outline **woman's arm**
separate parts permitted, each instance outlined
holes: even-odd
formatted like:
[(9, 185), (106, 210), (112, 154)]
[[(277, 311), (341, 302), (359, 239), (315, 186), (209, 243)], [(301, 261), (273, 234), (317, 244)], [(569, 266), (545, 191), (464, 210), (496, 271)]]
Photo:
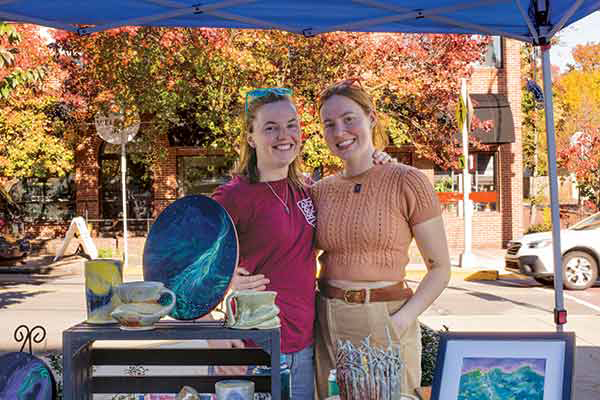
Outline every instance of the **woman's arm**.
[(424, 260), (428, 270), (427, 274), (423, 278), (413, 296), (397, 313), (392, 316), (394, 322), (401, 331), (405, 329), (436, 300), (441, 293), (446, 288), (450, 278), (450, 259), (446, 235), (442, 217), (438, 216), (428, 220), (420, 224), (413, 226), (413, 232), (416, 243)]

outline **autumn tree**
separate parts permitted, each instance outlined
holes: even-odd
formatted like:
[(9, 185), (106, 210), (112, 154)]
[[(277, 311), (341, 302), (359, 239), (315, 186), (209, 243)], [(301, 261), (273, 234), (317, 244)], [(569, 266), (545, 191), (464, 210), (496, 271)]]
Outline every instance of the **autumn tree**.
[(572, 55), (576, 63), (575, 67), (585, 71), (596, 70), (600, 69), (600, 43), (589, 43), (584, 45), (577, 45), (573, 51), (572, 50)]
[(7, 99), (14, 90), (19, 87), (25, 85), (35, 88), (38, 84), (42, 82), (47, 72), (44, 58), (40, 51), (41, 48), (32, 44), (35, 28), (30, 25), (19, 25), (18, 30), (16, 25), (4, 22), (0, 22), (0, 99)]
[(0, 68), (0, 73), (3, 78), (3, 83), (0, 89), (3, 93), (0, 99), (0, 176), (11, 178), (62, 176), (72, 170), (73, 152), (65, 124), (69, 118), (69, 108), (59, 97), (61, 72), (52, 61), (51, 54), (39, 31), (39, 27), (31, 25), (5, 25), (0, 25), (6, 34), (4, 46), (8, 43), (14, 46), (3, 55), (10, 54), (10, 64)]
[(459, 157), (462, 153), (456, 137), (457, 125), (454, 116), (459, 91), (460, 77), (470, 76), (472, 62), (480, 59), (488, 42), (488, 38), (474, 38), (463, 35), (419, 35), (399, 34), (331, 33), (308, 38), (283, 32), (273, 32), (263, 38), (255, 34), (244, 42), (256, 59), (267, 58), (269, 67), (261, 82), (293, 87), (304, 126), (305, 140), (305, 159), (310, 167), (333, 166), (339, 161), (333, 158), (322, 140), (315, 104), (319, 93), (326, 85), (351, 77), (361, 78), (361, 84), (374, 96), (379, 114), (386, 123), (391, 142), (395, 145), (409, 143), (414, 145), (418, 154), (446, 167), (457, 167)]
[(394, 144), (410, 143), (415, 145), (418, 153), (443, 165), (456, 165), (460, 150), (455, 136), (454, 110), (458, 94), (459, 77), (469, 75), (471, 63), (481, 58), (487, 39), (466, 36), (346, 33), (329, 33), (310, 38), (279, 31), (204, 29), (122, 28), (82, 37), (62, 32), (56, 38), (56, 57), (68, 73), (65, 89), (82, 100), (77, 116), (81, 127), (90, 122), (93, 115), (111, 103), (125, 104), (142, 116), (144, 131), (150, 137), (162, 134), (172, 128), (205, 133), (202, 140), (195, 144), (232, 150), (241, 128), (239, 115), (243, 113), (244, 93), (255, 87), (287, 86), (293, 89), (303, 127), (305, 146), (304, 158), (309, 167), (328, 166), (335, 167), (340, 161), (332, 157), (321, 138), (318, 115), (315, 105), (318, 94), (326, 85), (348, 77), (360, 77), (365, 87), (375, 96), (381, 117), (386, 120), (389, 134)]
[(68, 74), (64, 89), (79, 100), (76, 115), (76, 124), (72, 127), (82, 135), (94, 134), (89, 128), (96, 113), (105, 111), (110, 104), (117, 104), (140, 115), (142, 122), (143, 139), (149, 147), (148, 162), (160, 155), (161, 149), (151, 145), (158, 136), (175, 129), (181, 137), (193, 137), (197, 139), (194, 145), (206, 147), (218, 147), (230, 151), (234, 142), (231, 138), (240, 131), (240, 122), (237, 116), (243, 108), (243, 91), (250, 86), (250, 70), (239, 68), (238, 62), (245, 56), (238, 53), (231, 43), (237, 33), (233, 30), (144, 28), (122, 28), (83, 37), (63, 32), (56, 33), (55, 54), (58, 61)]
[(600, 57), (600, 44), (591, 43), (586, 45), (579, 45), (572, 51), (576, 64), (570, 71), (560, 77), (557, 83), (557, 97), (558, 107), (561, 112), (557, 132), (559, 148), (559, 164), (575, 174), (580, 193), (592, 201), (596, 206), (600, 206), (600, 111)]

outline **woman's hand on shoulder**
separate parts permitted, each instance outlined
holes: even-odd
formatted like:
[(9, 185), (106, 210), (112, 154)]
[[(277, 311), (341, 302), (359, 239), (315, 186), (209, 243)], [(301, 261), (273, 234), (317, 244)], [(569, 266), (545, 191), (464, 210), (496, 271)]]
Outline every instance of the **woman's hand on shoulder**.
[(238, 267), (234, 272), (231, 286), (232, 290), (247, 290), (264, 291), (270, 282), (271, 281), (262, 274), (258, 274), (252, 275), (244, 268)]
[(381, 165), (389, 163), (397, 163), (397, 160), (387, 153), (383, 151), (377, 150), (372, 154), (374, 164), (379, 165)]

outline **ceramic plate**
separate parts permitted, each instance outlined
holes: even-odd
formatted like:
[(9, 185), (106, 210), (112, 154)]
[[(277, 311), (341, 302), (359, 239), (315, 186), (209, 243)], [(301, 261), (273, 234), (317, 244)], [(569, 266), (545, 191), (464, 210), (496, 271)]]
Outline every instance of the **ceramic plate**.
[(149, 232), (144, 249), (143, 262), (144, 280), (162, 282), (176, 294), (176, 304), (169, 316), (182, 320), (196, 319), (210, 312), (224, 298), (238, 261), (238, 243), (236, 231), (231, 219), (223, 207), (209, 197), (193, 195), (182, 198), (169, 205), (159, 216)]
[(56, 385), (52, 374), (48, 366), (40, 359), (28, 353), (15, 352), (0, 356), (0, 399), (52, 400), (57, 398)]

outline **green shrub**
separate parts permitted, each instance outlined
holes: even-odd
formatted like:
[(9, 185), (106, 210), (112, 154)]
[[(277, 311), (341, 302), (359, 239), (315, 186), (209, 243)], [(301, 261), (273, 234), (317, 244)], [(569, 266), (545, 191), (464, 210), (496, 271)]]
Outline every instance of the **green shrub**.
[(101, 248), (99, 249), (98, 250), (98, 258), (111, 258), (113, 257), (113, 253), (111, 248)]
[(433, 382), (434, 377), (441, 332), (446, 332), (449, 330), (445, 325), (443, 331), (436, 331), (421, 323), (421, 341), (422, 345), (421, 366), (422, 373), (421, 386), (431, 386)]
[(547, 223), (543, 222), (545, 223), (531, 225), (526, 229), (525, 234), (542, 232), (546, 232), (551, 231), (552, 227), (551, 223)]
[(62, 373), (63, 369), (62, 362), (62, 354), (57, 352), (48, 354), (46, 358), (51, 369), (54, 374), (55, 379), (57, 384), (57, 400), (63, 400), (63, 386)]
[(453, 192), (454, 190), (454, 182), (452, 178), (450, 177), (444, 177), (437, 181), (434, 186), (434, 190), (437, 192)]

